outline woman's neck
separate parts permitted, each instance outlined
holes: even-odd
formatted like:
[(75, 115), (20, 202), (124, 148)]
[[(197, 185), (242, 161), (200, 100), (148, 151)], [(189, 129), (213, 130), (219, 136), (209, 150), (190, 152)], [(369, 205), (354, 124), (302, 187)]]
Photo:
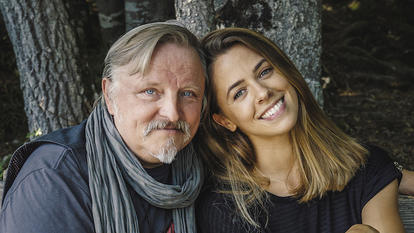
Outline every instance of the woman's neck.
[(271, 184), (267, 187), (263, 187), (268, 191), (279, 196), (286, 196), (293, 195), (292, 190), (299, 186), (299, 176), (297, 159), (294, 154), (292, 145), (289, 134), (275, 138), (269, 139), (270, 138), (262, 139), (253, 139), (252, 142), (254, 146), (256, 154), (257, 163), (256, 165), (259, 175), (269, 178)]
[(282, 173), (282, 174), (286, 171), (290, 170), (294, 162), (293, 150), (289, 134), (275, 138), (256, 138), (251, 140), (254, 146), (256, 155), (257, 162), (257, 166), (260, 170), (266, 174), (269, 173), (275, 174)]

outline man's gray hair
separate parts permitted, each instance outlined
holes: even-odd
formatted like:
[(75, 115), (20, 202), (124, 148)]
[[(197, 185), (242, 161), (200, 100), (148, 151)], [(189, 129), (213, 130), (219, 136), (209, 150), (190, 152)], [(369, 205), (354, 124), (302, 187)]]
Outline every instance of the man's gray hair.
[[(196, 36), (194, 35), (177, 21), (169, 21), (165, 22), (159, 22), (142, 25), (131, 30), (118, 39), (111, 47), (108, 52), (105, 60), (102, 78), (107, 78), (112, 81), (116, 81), (113, 73), (115, 69), (129, 64), (131, 68), (130, 75), (138, 73), (144, 75), (150, 64), (153, 52), (157, 45), (169, 42), (175, 43), (182, 46), (186, 46), (194, 49), (199, 55), (203, 69), (205, 78), (205, 82), (207, 85), (207, 77), (205, 57), (200, 44)], [(115, 85), (109, 89), (109, 96), (114, 91)], [(204, 93), (203, 104), (203, 110), (207, 101)]]

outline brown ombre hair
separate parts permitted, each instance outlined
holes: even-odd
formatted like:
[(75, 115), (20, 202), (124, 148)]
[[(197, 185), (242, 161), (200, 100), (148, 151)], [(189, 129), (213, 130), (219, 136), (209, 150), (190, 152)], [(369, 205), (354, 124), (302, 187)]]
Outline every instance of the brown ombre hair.
[(201, 42), (206, 56), (207, 70), (210, 77), (207, 92), (208, 103), (203, 121), (199, 132), (200, 148), (203, 159), (215, 178), (223, 185), (219, 186), (217, 191), (231, 194), (239, 213), (249, 224), (258, 227), (255, 210), (265, 206), (266, 194), (264, 189), (271, 181), (257, 174), (256, 165), (256, 155), (252, 144), (248, 137), (238, 129), (232, 132), (214, 122), (212, 115), (221, 112), (215, 94), (214, 86), (213, 65), (217, 58), (236, 44), (245, 46), (265, 58), (275, 69), (279, 70), (294, 88), (297, 94), (299, 105), (297, 122), (290, 133), (294, 154), (299, 164), (300, 186), (293, 191), (300, 202), (306, 202), (316, 198), (320, 198), (328, 191), (341, 191), (365, 162), (367, 150), (352, 138), (344, 133), (329, 120), (316, 101), (302, 76), (286, 55), (271, 41), (260, 34), (247, 29), (237, 28), (228, 28), (214, 31), (205, 36)]

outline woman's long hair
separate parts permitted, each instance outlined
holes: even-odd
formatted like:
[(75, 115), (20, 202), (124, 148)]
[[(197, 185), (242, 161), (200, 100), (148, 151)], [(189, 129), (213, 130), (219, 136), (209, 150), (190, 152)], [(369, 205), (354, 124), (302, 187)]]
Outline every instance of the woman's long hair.
[(210, 81), (207, 95), (208, 104), (199, 133), (200, 147), (203, 159), (215, 178), (223, 185), (219, 186), (217, 191), (231, 194), (237, 209), (242, 218), (253, 226), (258, 227), (256, 210), (265, 207), (266, 191), (262, 188), (270, 184), (270, 180), (258, 174), (256, 170), (256, 157), (253, 145), (247, 136), (238, 129), (232, 132), (214, 122), (212, 118), (213, 113), (221, 113), (215, 94), (213, 73), (212, 68), (216, 59), (236, 44), (243, 45), (264, 57), (275, 69), (279, 70), (294, 88), (298, 96), (299, 105), (297, 122), (290, 133), (294, 154), (299, 164), (300, 184), (294, 191), (300, 202), (306, 202), (316, 198), (320, 198), (328, 191), (341, 191), (364, 163), (367, 154), (367, 150), (333, 124), (325, 115), (317, 103), (302, 76), (286, 55), (271, 41), (258, 33), (247, 29), (237, 28), (228, 28), (214, 31), (205, 36), (202, 40), (202, 45), (207, 57), (207, 68)]

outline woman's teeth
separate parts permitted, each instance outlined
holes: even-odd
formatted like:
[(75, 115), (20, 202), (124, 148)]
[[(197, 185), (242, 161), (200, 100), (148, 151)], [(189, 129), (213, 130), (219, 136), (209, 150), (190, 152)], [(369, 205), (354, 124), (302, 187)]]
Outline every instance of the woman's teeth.
[(265, 119), (273, 115), (280, 110), (281, 107), (284, 101), (284, 98), (281, 98), (275, 105), (264, 114), (262, 115), (262, 119)]

